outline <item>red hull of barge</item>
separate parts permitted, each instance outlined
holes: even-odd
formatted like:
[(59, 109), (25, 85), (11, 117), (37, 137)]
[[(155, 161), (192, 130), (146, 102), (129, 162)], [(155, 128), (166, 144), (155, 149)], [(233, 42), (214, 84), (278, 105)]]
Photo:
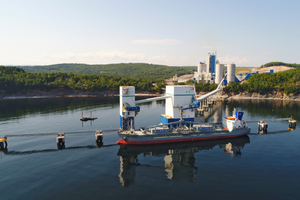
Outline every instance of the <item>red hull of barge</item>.
[(121, 139), (115, 144), (124, 145), (144, 145), (157, 144), (174, 143), (185, 142), (189, 142), (205, 140), (223, 139), (230, 138), (242, 137), (243, 136), (248, 134), (240, 134), (242, 135), (238, 135), (220, 136), (208, 137), (190, 138), (174, 139), (160, 140), (142, 141), (137, 141), (121, 140)]

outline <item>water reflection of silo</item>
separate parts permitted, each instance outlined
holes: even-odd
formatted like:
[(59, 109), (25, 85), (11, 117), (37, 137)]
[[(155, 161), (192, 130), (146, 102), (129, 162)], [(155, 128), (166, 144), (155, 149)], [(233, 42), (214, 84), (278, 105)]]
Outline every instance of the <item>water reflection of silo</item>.
[(231, 113), (229, 108), (228, 105), (226, 105), (225, 110), (225, 116), (231, 116), (232, 113)]
[(218, 107), (215, 111), (213, 116), (214, 122), (215, 123), (221, 123), (222, 121), (222, 108), (220, 107)]
[(194, 148), (190, 148), (192, 149), (183, 149), (169, 150), (169, 155), (164, 156), (165, 166), (165, 170), (167, 173), (167, 178), (171, 180), (181, 180), (186, 179), (189, 181), (194, 181), (195, 177), (195, 173), (196, 167), (194, 166), (195, 162), (194, 151), (195, 153)]
[(151, 107), (153, 108), (157, 108), (157, 102), (156, 101), (152, 101)]
[(136, 164), (137, 156), (133, 156), (123, 157), (121, 155), (120, 160), (120, 173), (119, 175), (120, 181), (123, 187), (127, 187), (130, 185), (131, 185), (135, 184), (136, 168)]

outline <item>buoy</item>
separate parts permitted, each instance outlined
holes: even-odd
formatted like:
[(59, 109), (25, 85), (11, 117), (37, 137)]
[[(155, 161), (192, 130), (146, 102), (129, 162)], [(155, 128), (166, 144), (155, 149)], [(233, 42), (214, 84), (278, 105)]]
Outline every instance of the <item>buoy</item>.
[(65, 134), (63, 133), (58, 133), (56, 138), (56, 142), (58, 146), (64, 146), (65, 144)]
[(0, 150), (3, 150), (7, 148), (7, 138), (5, 135), (4, 137), (0, 137)]
[(289, 128), (293, 128), (292, 129), (296, 128), (296, 122), (298, 121), (294, 120), (290, 119), (292, 120), (289, 120)]
[(98, 130), (97, 132), (96, 130), (95, 136), (96, 142), (101, 143), (103, 141), (103, 137), (102, 130)]

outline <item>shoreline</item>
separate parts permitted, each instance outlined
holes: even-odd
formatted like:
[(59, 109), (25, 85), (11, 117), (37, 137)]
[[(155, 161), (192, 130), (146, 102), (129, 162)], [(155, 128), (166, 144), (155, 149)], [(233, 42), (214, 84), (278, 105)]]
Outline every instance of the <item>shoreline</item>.
[[(119, 91), (108, 91), (110, 90), (102, 91), (89, 91), (73, 90), (61, 88), (57, 88), (48, 91), (37, 89), (24, 90), (16, 93), (8, 94), (4, 92), (0, 93), (0, 99), (27, 99), (36, 98), (34, 99), (43, 98), (74, 98), (95, 97), (106, 97), (119, 96)], [(136, 91), (136, 96), (160, 96), (160, 94), (156, 93), (147, 92), (141, 91)]]
[(223, 94), (218, 97), (217, 95), (216, 99), (219, 99), (223, 101), (240, 100), (249, 100), (247, 99), (254, 100), (279, 100), (296, 101), (300, 101), (300, 95), (294, 95), (288, 96), (281, 93), (279, 94), (272, 94), (266, 93), (268, 94), (247, 93), (248, 94), (242, 93), (238, 93), (240, 94)]
[(231, 96), (233, 97), (225, 98), (224, 101), (237, 100), (250, 100), (248, 99), (253, 100), (275, 100), (290, 101), (300, 101), (300, 99), (298, 98), (284, 98), (268, 97), (247, 97)]
[[(40, 95), (34, 96), (13, 96), (15, 95), (10, 96), (0, 97), (0, 99), (6, 100), (11, 99), (33, 99), (54, 98), (75, 98), (100, 97), (110, 97), (119, 96), (119, 94), (80, 94), (78, 95), (44, 95), (38, 96)], [(233, 96), (226, 95), (222, 95), (218, 97), (213, 98), (219, 101), (223, 101), (242, 100), (272, 100), (293, 101), (300, 101), (300, 98), (295, 96), (283, 97), (271, 97), (255, 96), (240, 96), (240, 94), (236, 95), (231, 95)], [(134, 95), (137, 97), (157, 97), (162, 95), (156, 94), (151, 94), (145, 93), (147, 94), (142, 93), (138, 93)]]
[[(95, 95), (91, 94), (84, 95), (86, 94), (83, 94), (79, 95), (44, 95), (38, 96), (40, 95), (34, 96), (13, 96), (15, 95), (10, 96), (0, 97), (0, 99), (34, 99), (51, 98), (79, 98), (96, 97), (108, 97), (119, 96), (119, 94), (99, 94)], [(142, 97), (156, 97), (161, 95), (155, 94), (149, 94), (137, 93), (139, 94), (135, 94), (135, 96)]]
[[(55, 89), (51, 91), (29, 90), (14, 94), (0, 94), (0, 99), (31, 99), (54, 98), (77, 98), (98, 97), (108, 97), (119, 96), (119, 92), (115, 91), (96, 91), (92, 92), (88, 91), (72, 90), (59, 89)], [(300, 101), (300, 95), (286, 95), (281, 92), (276, 92), (263, 94), (253, 93), (241, 93), (237, 94), (231, 93), (227, 94), (223, 92), (218, 95), (214, 95), (213, 98), (217, 100), (224, 101), (251, 99), (262, 100), (281, 100), (296, 101)], [(138, 91), (135, 95), (137, 97), (157, 97), (162, 95), (158, 93), (154, 93)], [(196, 95), (198, 97), (203, 95), (208, 92), (201, 92)]]

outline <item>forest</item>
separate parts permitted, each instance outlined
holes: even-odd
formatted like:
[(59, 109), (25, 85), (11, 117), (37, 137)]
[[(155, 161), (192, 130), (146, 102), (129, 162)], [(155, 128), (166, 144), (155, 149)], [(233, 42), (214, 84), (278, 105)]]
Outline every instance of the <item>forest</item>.
[(237, 93), (242, 92), (253, 92), (261, 94), (264, 94), (270, 92), (278, 91), (283, 92), (288, 95), (291, 94), (295, 95), (300, 93), (300, 87), (299, 83), (300, 77), (300, 68), (297, 68), (293, 69), (281, 72), (273, 73), (269, 73), (255, 74), (251, 76), (248, 80), (241, 84), (239, 83), (230, 82), (228, 86), (224, 88), (224, 91), (228, 93), (231, 92)]
[(99, 75), (104, 75), (118, 77), (127, 78), (131, 78), (138, 79), (136, 78), (144, 79), (148, 79), (154, 82), (159, 82), (165, 79), (172, 77), (176, 74), (179, 76), (184, 74), (193, 73), (197, 70), (197, 66), (191, 67), (172, 67), (164, 65), (160, 65), (143, 63), (121, 63), (117, 64), (96, 65), (78, 64), (61, 64), (42, 66), (25, 66), (21, 67), (27, 72), (40, 73), (44, 72), (49, 73), (59, 72), (64, 73), (82, 74)]
[[(23, 68), (13, 67), (8, 67), (0, 66), (0, 83), (1, 91), (9, 94), (16, 93), (23, 90), (30, 89), (38, 89), (48, 91), (57, 88), (73, 89), (85, 91), (118, 91), (120, 85), (134, 85), (137, 91), (145, 91), (162, 93), (164, 86), (165, 88), (166, 83), (163, 79), (139, 78), (125, 78), (100, 74), (80, 74), (56, 72), (49, 73), (45, 72), (37, 73), (26, 72)], [(278, 91), (283, 92), (288, 95), (291, 94), (300, 94), (300, 87), (299, 83), (300, 77), (300, 68), (295, 68), (295, 69), (284, 71), (285, 72), (272, 73), (254, 74), (246, 81), (241, 84), (239, 83), (230, 82), (228, 86), (224, 88), (224, 92), (229, 93), (238, 93), (242, 92), (257, 93), (263, 94)], [(197, 93), (201, 91), (206, 92), (216, 89), (217, 84), (212, 84), (201, 82), (195, 83), (191, 79), (189, 82), (179, 84), (195, 84), (196, 89)], [(133, 73), (131, 73), (133, 77), (137, 76)], [(169, 74), (167, 78), (170, 78), (171, 74)]]
[(280, 62), (270, 62), (268, 63), (267, 63), (261, 66), (262, 67), (277, 66), (281, 66), (296, 67), (300, 67), (300, 64), (293, 63), (295, 64)]
[[(135, 78), (135, 79), (115, 77), (104, 75), (91, 75), (67, 73), (48, 73), (44, 72), (40, 73), (35, 73), (25, 72), (23, 69), (15, 67), (8, 67), (0, 66), (0, 84), (1, 90), (7, 93), (15, 93), (22, 90), (27, 89), (31, 89), (50, 90), (56, 88), (77, 89), (85, 91), (118, 91), (120, 85), (131, 85), (136, 87), (136, 90), (145, 91), (155, 92), (162, 89), (154, 86), (150, 80)], [(164, 84), (160, 84), (161, 88)]]

